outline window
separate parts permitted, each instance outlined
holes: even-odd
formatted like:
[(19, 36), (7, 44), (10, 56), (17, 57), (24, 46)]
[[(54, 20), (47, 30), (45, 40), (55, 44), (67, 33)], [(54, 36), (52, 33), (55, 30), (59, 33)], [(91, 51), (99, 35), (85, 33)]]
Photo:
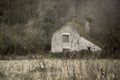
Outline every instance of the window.
[(63, 48), (63, 52), (69, 52), (69, 49), (67, 48)]
[(91, 47), (87, 47), (89, 51), (91, 51)]
[(63, 42), (69, 42), (69, 35), (63, 35)]

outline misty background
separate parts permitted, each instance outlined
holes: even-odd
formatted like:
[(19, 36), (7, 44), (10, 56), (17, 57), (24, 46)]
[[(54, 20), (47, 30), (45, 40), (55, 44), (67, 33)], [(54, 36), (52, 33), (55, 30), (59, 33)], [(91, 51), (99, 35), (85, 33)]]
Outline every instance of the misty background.
[(90, 18), (92, 20), (91, 25), (91, 34), (89, 35), (93, 36), (98, 39), (102, 42), (104, 43), (104, 50), (112, 52), (108, 54), (111, 54), (120, 50), (120, 8), (119, 3), (120, 5), (120, 0), (0, 0), (0, 54), (13, 54), (11, 53), (19, 54), (30, 53), (42, 51), (50, 51), (51, 43), (51, 37), (53, 32), (61, 27), (68, 22), (72, 21), (76, 22), (80, 24), (84, 27), (84, 25), (86, 18)]

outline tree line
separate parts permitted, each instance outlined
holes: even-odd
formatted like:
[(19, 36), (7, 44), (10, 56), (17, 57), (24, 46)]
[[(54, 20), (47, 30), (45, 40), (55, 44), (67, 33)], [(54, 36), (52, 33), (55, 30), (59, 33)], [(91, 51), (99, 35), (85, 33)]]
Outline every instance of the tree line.
[(116, 50), (120, 50), (119, 48), (120, 40), (119, 41), (120, 35), (120, 28), (119, 21), (120, 23), (119, 8), (119, 0), (114, 0), (116, 1), (110, 0), (103, 0), (105, 1), (97, 0), (6, 0), (2, 1), (2, 0), (0, 2), (0, 37), (1, 53), (5, 54), (12, 53), (16, 53), (20, 51), (20, 53), (24, 51), (25, 52), (35, 52), (40, 50), (41, 51), (49, 51), (50, 49), (51, 41), (51, 37), (54, 31), (58, 29), (67, 22), (74, 21), (84, 26), (84, 22), (86, 18), (90, 18), (93, 20), (91, 26), (91, 35), (95, 37), (105, 43), (105, 46), (114, 52)]

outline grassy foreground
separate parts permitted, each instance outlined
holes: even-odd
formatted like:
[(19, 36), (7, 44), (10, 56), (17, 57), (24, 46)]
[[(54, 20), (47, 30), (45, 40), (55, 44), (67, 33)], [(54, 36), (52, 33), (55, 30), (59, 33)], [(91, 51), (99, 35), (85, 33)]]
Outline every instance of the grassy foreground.
[(120, 80), (120, 60), (112, 60), (106, 59), (102, 60), (82, 60), (76, 59), (78, 60), (72, 59), (62, 59), (44, 58), (40, 58), (42, 59), (28, 60), (1, 60), (0, 63), (0, 80)]

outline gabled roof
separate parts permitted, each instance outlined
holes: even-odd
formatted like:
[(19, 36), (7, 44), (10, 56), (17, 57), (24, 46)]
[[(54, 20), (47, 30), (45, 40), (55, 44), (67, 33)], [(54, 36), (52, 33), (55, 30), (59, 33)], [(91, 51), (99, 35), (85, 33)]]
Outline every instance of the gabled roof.
[(85, 28), (81, 26), (80, 25), (80, 24), (74, 22), (70, 22), (65, 25), (68, 25), (74, 29), (82, 36), (93, 43), (102, 48), (103, 48), (103, 43), (97, 39), (91, 36), (85, 32)]

